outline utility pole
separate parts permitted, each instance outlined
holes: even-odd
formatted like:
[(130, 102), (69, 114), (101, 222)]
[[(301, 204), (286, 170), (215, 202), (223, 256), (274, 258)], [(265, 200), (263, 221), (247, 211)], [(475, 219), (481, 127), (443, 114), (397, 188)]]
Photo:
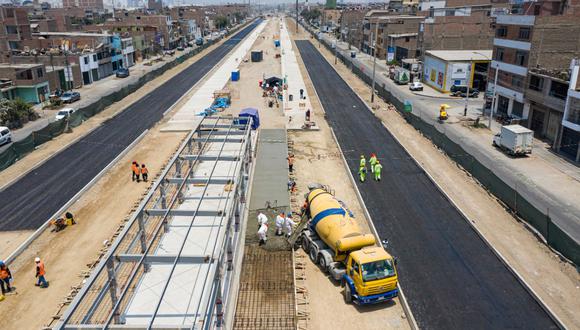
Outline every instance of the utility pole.
[(371, 40), (373, 40), (374, 44), (370, 45), (372, 46), (373, 58), (373, 68), (372, 79), (371, 100), (371, 104), (374, 103), (375, 89), (375, 83), (376, 63), (376, 46), (378, 38), (378, 18), (375, 24), (375, 30), (374, 41), (373, 39), (373, 35), (371, 32)]
[(296, 0), (296, 34), (298, 34), (298, 21), (299, 17), (298, 15), (299, 7), (298, 9), (299, 3), (298, 5), (298, 0)]
[(467, 82), (467, 89), (465, 103), (464, 114), (464, 118), (467, 114), (468, 106), (470, 87), (470, 79), (471, 73), (473, 69), (472, 68), (473, 62), (473, 58), (470, 58), (469, 69), (466, 73), (467, 74), (466, 78)]
[(497, 103), (496, 98), (497, 83), (499, 70), (499, 65), (496, 65), (494, 79), (494, 88), (492, 96), (492, 103), (490, 111), (489, 122), (488, 128), (491, 130), (492, 120), (496, 104)]

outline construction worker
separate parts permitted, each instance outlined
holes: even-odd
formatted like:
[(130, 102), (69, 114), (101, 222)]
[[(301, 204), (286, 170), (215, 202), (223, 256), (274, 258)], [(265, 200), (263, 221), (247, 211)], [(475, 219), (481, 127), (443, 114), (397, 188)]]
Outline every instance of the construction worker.
[(11, 278), (12, 280), (12, 276), (10, 271), (6, 264), (2, 261), (0, 261), (0, 284), (1, 288), (2, 296), (11, 291), (12, 289), (10, 283)]
[(305, 121), (309, 122), (310, 121), (311, 113), (310, 109), (308, 109), (305, 114)]
[(359, 173), (360, 181), (363, 182), (365, 181), (366, 177), (366, 171), (367, 173), (366, 167), (361, 165), (359, 168)]
[(378, 161), (376, 155), (373, 153), (372, 152), (369, 161), (370, 165), (370, 169), (371, 173), (374, 173), (374, 167), (375, 165)]
[(295, 155), (291, 154), (287, 157), (288, 162), (289, 172), (292, 173), (293, 171), (294, 156)]
[(46, 288), (48, 287), (48, 283), (45, 278), (46, 271), (45, 270), (45, 266), (44, 264), (39, 257), (35, 258), (36, 269), (36, 273), (35, 277), (37, 278), (37, 283), (34, 285), (42, 288)]
[(146, 164), (141, 164), (141, 168), (140, 173), (142, 178), (144, 182), (147, 182), (148, 180), (148, 170), (145, 165)]
[(267, 238), (268, 224), (262, 224), (259, 229), (257, 233), (259, 240), (259, 246), (266, 244)]
[(76, 224), (76, 222), (72, 213), (70, 212), (66, 212), (65, 217), (65, 221), (64, 221), (66, 226), (71, 226), (75, 224)]
[(257, 216), (258, 230), (262, 225), (267, 224), (268, 220), (267, 216), (260, 212)]
[(377, 161), (374, 167), (374, 177), (376, 181), (381, 181), (381, 177), (382, 165), (377, 159)]
[(292, 219), (292, 215), (291, 213), (287, 213), (287, 217), (285, 219), (284, 225), (284, 229), (286, 233), (286, 236), (289, 237), (293, 234), (292, 233), (293, 228), (296, 224)]
[(285, 216), (284, 212), (281, 212), (276, 218), (275, 222), (276, 230), (275, 235), (277, 236), (281, 236), (283, 233), (283, 229), (285, 222)]
[(131, 168), (132, 172), (132, 181), (135, 181), (140, 182), (139, 177), (140, 174), (139, 165), (137, 162), (133, 161), (132, 164)]
[(50, 231), (52, 232), (58, 232), (66, 228), (66, 226), (65, 219), (61, 217), (51, 221), (51, 224), (55, 226), (55, 228)]
[(366, 160), (364, 156), (364, 155), (361, 154), (360, 159), (360, 167), (365, 167), (366, 169)]

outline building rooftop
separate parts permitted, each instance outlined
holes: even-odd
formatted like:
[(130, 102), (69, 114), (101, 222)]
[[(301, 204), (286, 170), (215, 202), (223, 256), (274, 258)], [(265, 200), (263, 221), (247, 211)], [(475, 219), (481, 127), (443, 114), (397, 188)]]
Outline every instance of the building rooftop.
[(108, 37), (112, 36), (112, 34), (104, 33), (96, 33), (76, 32), (40, 32), (36, 33), (33, 33), (33, 35), (48, 36), (59, 36), (78, 37)]
[(492, 50), (432, 50), (430, 51), (426, 51), (426, 54), (435, 57), (439, 58), (445, 61), (491, 61), (492, 57)]
[(28, 69), (40, 66), (44, 65), (42, 64), (37, 63), (35, 64), (16, 64), (4, 63), (0, 63), (0, 69), (6, 68), (21, 69)]

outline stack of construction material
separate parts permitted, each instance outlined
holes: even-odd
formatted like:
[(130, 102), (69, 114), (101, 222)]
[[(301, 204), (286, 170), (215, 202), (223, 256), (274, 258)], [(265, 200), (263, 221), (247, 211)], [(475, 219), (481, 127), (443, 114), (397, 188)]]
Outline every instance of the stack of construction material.
[(263, 59), (263, 51), (261, 50), (253, 50), (251, 53), (251, 61), (254, 62), (261, 62)]

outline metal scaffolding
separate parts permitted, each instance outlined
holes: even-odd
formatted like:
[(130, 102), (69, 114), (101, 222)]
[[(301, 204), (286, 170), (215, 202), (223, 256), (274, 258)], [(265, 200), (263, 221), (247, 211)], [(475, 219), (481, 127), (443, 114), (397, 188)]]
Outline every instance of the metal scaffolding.
[(244, 212), (252, 155), (250, 119), (207, 117), (188, 136), (125, 226), (122, 232), (99, 263), (54, 329), (208, 329), (224, 327), (224, 310), (235, 306), (226, 306), (236, 273), (234, 258), (241, 258), (236, 252), (243, 239), (240, 226)]

